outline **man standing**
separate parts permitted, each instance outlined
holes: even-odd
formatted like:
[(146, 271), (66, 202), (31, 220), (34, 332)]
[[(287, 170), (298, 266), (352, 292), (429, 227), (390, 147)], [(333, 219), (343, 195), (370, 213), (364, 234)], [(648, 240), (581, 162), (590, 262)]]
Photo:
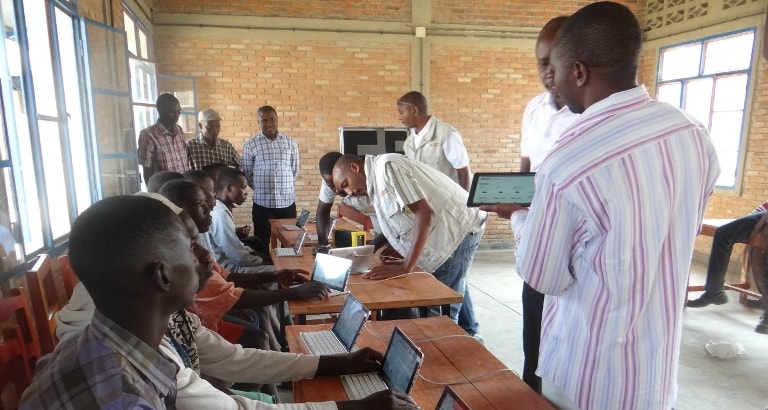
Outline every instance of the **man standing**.
[(407, 157), (426, 164), (448, 176), (468, 192), (471, 184), (468, 154), (460, 133), (453, 127), (429, 114), (426, 97), (418, 91), (412, 91), (403, 95), (397, 102), (397, 109), (401, 123), (410, 129), (409, 135), (404, 143), (404, 152)]
[(654, 101), (636, 80), (643, 31), (629, 8), (613, 2), (597, 2), (584, 7), (566, 20), (559, 30), (551, 56), (555, 87), (571, 111), (582, 114), (562, 135), (537, 172), (536, 192), (529, 210), (516, 205), (488, 206), (480, 208), (499, 212), (502, 217), (510, 217), (518, 241), (517, 260), (519, 274), (532, 288), (547, 295), (544, 306), (538, 374), (542, 377), (542, 393), (560, 409), (669, 409), (675, 400), (683, 310), (693, 244), (719, 172), (718, 158), (705, 128), (688, 115), (668, 105)]
[(160, 171), (173, 171), (181, 173), (189, 168), (189, 162), (182, 128), (177, 124), (181, 111), (180, 104), (177, 98), (169, 93), (162, 93), (155, 102), (159, 117), (157, 123), (141, 131), (139, 136), (138, 145), (139, 164), (143, 167), (143, 174), (144, 182), (147, 183), (153, 174)]
[(235, 149), (231, 143), (218, 137), (221, 129), (221, 118), (218, 112), (210, 108), (206, 108), (198, 113), (198, 125), (201, 131), (196, 138), (190, 139), (186, 141), (186, 147), (190, 160), (190, 165), (192, 169), (202, 169), (204, 166), (215, 163), (222, 163), (235, 168), (240, 168), (240, 159)]
[[(466, 207), (468, 193), (457, 184), (451, 183), (449, 177), (426, 165), (398, 154), (386, 154), (362, 158), (352, 155), (341, 156), (333, 168), (333, 186), (351, 196), (369, 196), (378, 216), (379, 224), (391, 247), (405, 257), (401, 262), (383, 264), (375, 267), (364, 277), (372, 279), (384, 279), (413, 272), (418, 268), (432, 273), (439, 280), (460, 294), (465, 296), (467, 284), (466, 276), (483, 233), (483, 216), (477, 209)], [(459, 320), (461, 303), (451, 305), (450, 316), (472, 336), (477, 335), (477, 323), (470, 309), (466, 323)]]
[(298, 166), (299, 156), (297, 143), (291, 138), (278, 131), (278, 116), (276, 110), (270, 106), (261, 106), (257, 112), (261, 132), (246, 142), (243, 148), (243, 170), (246, 175), (247, 180), (254, 192), (252, 214), (254, 235), (266, 244), (270, 241), (270, 228), (269, 219), (288, 218), (296, 218), (296, 214), (294, 183), (298, 172)]

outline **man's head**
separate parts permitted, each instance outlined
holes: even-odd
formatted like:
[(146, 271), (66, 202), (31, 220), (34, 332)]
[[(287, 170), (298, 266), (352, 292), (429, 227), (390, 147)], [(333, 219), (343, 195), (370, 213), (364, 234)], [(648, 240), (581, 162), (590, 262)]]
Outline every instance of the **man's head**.
[(338, 159), (333, 169), (332, 175), (335, 189), (342, 190), (349, 196), (364, 196), (368, 195), (367, 188), (367, 181), (364, 169), (364, 160), (358, 156), (352, 155), (344, 155)]
[(229, 167), (227, 164), (219, 162), (213, 163), (203, 166), (202, 169), (203, 171), (207, 172), (213, 181), (214, 185), (215, 185), (219, 175), (222, 170)]
[(537, 69), (542, 83), (547, 90), (552, 94), (559, 106), (562, 106), (562, 103), (558, 101), (559, 97), (554, 87), (553, 80), (553, 72), (550, 66), (550, 58), (551, 52), (557, 32), (568, 17), (560, 16), (551, 20), (543, 27), (538, 36), (536, 44), (536, 53)]
[(341, 190), (336, 189), (333, 183), (333, 177), (332, 175), (334, 167), (339, 158), (340, 158), (344, 155), (339, 152), (329, 152), (322, 156), (319, 162), (319, 170), (324, 181), (328, 186), (332, 190), (338, 195), (343, 197), (347, 196), (345, 192)]
[(417, 91), (411, 91), (400, 97), (397, 102), (397, 107), (399, 118), (402, 124), (409, 128), (419, 127), (426, 123), (429, 117), (427, 101), (424, 95)]
[(206, 203), (211, 210), (215, 205), (215, 194), (213, 178), (204, 170), (186, 170), (183, 174), (185, 180), (190, 181), (198, 185), (202, 189), (206, 199)]
[(205, 286), (212, 275), (213, 271), (213, 264), (210, 252), (199, 242), (200, 235), (195, 222), (191, 216), (184, 210), (178, 214), (192, 239), (193, 243), (192, 249), (196, 259), (196, 263), (195, 268), (200, 278), (197, 292), (200, 292)]
[(206, 108), (198, 113), (198, 125), (204, 137), (204, 138), (214, 140), (218, 137), (221, 127), (221, 118), (217, 111), (210, 108)]
[(216, 197), (227, 205), (231, 205), (233, 204), (240, 205), (246, 200), (247, 196), (246, 190), (247, 186), (247, 182), (245, 174), (240, 170), (233, 168), (226, 168), (222, 170), (216, 183)]
[(261, 131), (266, 137), (270, 139), (274, 139), (278, 132), (278, 116), (276, 110), (270, 106), (266, 105), (259, 108), (257, 112), (257, 117), (258, 121)]
[(158, 112), (160, 123), (169, 127), (177, 123), (181, 112), (180, 104), (177, 98), (171, 93), (163, 93), (158, 98), (156, 102), (156, 108)]
[(196, 260), (193, 250), (193, 240), (179, 216), (160, 201), (142, 196), (115, 196), (99, 201), (83, 212), (74, 222), (69, 239), (69, 257), (74, 270), (92, 297), (98, 309), (103, 312), (114, 312), (122, 309), (129, 310), (140, 304), (157, 307), (160, 314), (167, 314), (187, 307), (192, 303), (202, 278), (196, 270)]
[(584, 7), (575, 13), (564, 22), (558, 32), (551, 55), (551, 64), (554, 71), (554, 86), (573, 113), (581, 113), (592, 104), (605, 98), (614, 93), (627, 90), (636, 86), (636, 78), (640, 51), (642, 44), (642, 31), (636, 18), (626, 6), (611, 2), (597, 2)]
[(158, 193), (163, 185), (169, 181), (182, 179), (184, 178), (182, 174), (178, 172), (172, 171), (160, 171), (152, 175), (147, 183), (147, 191), (149, 192)]
[(170, 200), (171, 202), (185, 210), (187, 214), (191, 217), (195, 224), (199, 233), (204, 233), (208, 231), (212, 222), (210, 211), (204, 192), (198, 185), (193, 182), (185, 180), (176, 180), (166, 183), (160, 190), (160, 194)]

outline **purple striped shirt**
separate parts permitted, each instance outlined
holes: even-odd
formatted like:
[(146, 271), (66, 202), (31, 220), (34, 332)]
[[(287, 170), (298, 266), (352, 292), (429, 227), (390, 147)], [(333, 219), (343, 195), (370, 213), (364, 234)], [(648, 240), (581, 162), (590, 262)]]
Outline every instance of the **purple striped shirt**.
[(547, 294), (542, 323), (541, 353), (537, 373), (560, 388), (582, 409), (668, 409), (676, 399), (681, 320), (694, 241), (719, 172), (717, 157), (705, 127), (670, 105), (653, 101), (643, 86), (615, 94), (590, 106), (560, 138), (537, 172), (536, 193), (529, 211), (514, 213), (511, 223), (518, 237), (517, 271), (535, 290)]

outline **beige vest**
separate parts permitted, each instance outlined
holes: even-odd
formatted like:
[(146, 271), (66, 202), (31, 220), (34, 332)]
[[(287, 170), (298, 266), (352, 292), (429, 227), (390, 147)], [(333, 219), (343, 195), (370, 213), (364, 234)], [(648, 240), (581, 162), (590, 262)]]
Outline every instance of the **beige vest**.
[(451, 178), (454, 182), (459, 183), (457, 171), (444, 155), (443, 144), (447, 136), (451, 133), (456, 131), (454, 127), (432, 116), (430, 124), (424, 137), (416, 147), (413, 136), (409, 134), (404, 143), (404, 152), (407, 157), (428, 165)]

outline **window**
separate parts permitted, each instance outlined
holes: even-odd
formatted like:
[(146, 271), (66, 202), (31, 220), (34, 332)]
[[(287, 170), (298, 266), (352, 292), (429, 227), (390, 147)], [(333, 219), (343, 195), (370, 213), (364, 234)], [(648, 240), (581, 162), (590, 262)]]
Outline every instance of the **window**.
[(718, 188), (735, 189), (738, 179), (743, 146), (745, 123), (745, 109), (747, 101), (755, 35), (755, 28), (702, 39), (661, 49), (660, 54), (657, 87), (657, 99), (671, 104), (688, 112), (708, 128), (719, 158), (721, 174), (717, 182)]

